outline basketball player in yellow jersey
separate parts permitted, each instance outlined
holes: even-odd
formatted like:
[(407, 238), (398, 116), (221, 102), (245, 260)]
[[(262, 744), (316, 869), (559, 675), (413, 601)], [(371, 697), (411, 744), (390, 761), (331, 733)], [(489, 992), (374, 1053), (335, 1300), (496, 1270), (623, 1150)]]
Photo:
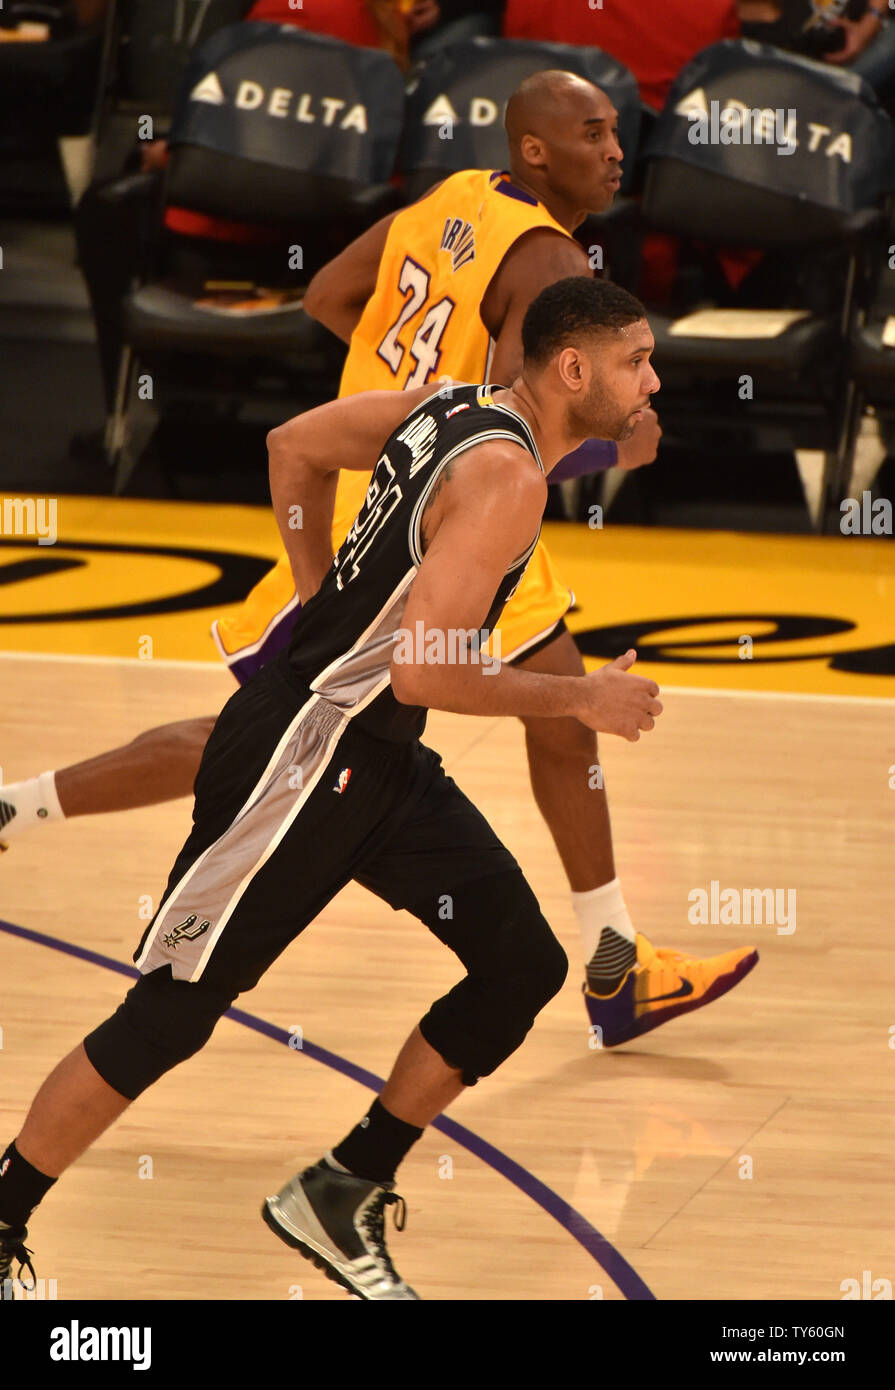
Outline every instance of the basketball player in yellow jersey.
[[(567, 72), (541, 72), (525, 80), (509, 100), (506, 117), (511, 171), (465, 171), (452, 176), (417, 203), (376, 224), (316, 276), (305, 295), (305, 309), (350, 344), (339, 395), (370, 389), (402, 389), (440, 382), (514, 381), (522, 365), (521, 324), (528, 305), (544, 287), (567, 276), (589, 274), (588, 258), (571, 234), (589, 212), (605, 212), (619, 186), (621, 157), (614, 108), (599, 88)], [(700, 961), (654, 947), (632, 927), (615, 869), (605, 790), (592, 788), (591, 770), (598, 761), (595, 733), (574, 719), (523, 719), (533, 791), (563, 861), (582, 934), (588, 1013), (601, 1045), (613, 1047), (718, 997), (742, 979), (758, 959), (751, 949)], [(540, 543), (495, 633), (494, 653), (528, 670), (562, 676), (585, 674), (582, 658), (563, 620), (573, 598), (555, 574), (545, 547)], [(217, 621), (214, 631), (221, 653), (240, 681), (248, 678), (287, 642), (299, 601), (285, 555), (249, 596), (235, 616)], [(60, 773), (59, 795), (68, 794), (64, 814), (117, 808), (104, 789), (121, 773), (124, 749)], [(364, 475), (341, 472), (332, 535), (334, 549), (341, 544), (363, 500), (368, 480)], [(196, 745), (192, 776), (211, 723), (171, 726), (172, 740), (183, 738), (175, 758), (167, 758), (173, 796), (188, 790), (182, 779), (191, 745)], [(654, 420), (643, 417), (629, 443), (628, 466), (655, 456)], [(152, 785), (163, 777), (152, 732), (131, 746), (130, 778), (139, 760), (153, 758)], [(654, 436), (645, 458), (636, 432), (651, 428)], [(10, 788), (0, 788), (1, 815)]]
[[(517, 323), (506, 332), (509, 305), (517, 301), (524, 309), (540, 288), (566, 273), (581, 273), (587, 258), (567, 231), (534, 196), (515, 184), (507, 172), (468, 170), (452, 175), (421, 201), (377, 225), (316, 277), (305, 296), (305, 311), (344, 334), (357, 276), (368, 270), (366, 305), (353, 331), (339, 389), (340, 398), (369, 389), (410, 389), (430, 382), (472, 382), (508, 379), (521, 350)], [(285, 553), (234, 616), (217, 620), (212, 629), (224, 660), (242, 680), (259, 668), (280, 644), (282, 618), (293, 615), (297, 602), (292, 574)], [(544, 544), (540, 544), (500, 625), (500, 658), (513, 661), (555, 633), (556, 626), (571, 604), (571, 592), (555, 577)], [(334, 549), (339, 548), (362, 504), (369, 478), (344, 469), (339, 478), (332, 532)], [(498, 349), (478, 307), (486, 302), (500, 270), (503, 299), (487, 317), (496, 337), (504, 336)], [(604, 200), (611, 199), (614, 180), (605, 176)], [(491, 371), (491, 356), (498, 357), (498, 371)]]

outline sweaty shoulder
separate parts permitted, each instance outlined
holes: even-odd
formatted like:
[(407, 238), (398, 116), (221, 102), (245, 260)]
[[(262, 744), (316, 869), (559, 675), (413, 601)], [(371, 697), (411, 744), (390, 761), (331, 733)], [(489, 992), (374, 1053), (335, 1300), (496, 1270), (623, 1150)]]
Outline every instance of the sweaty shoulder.
[(497, 338), (511, 306), (523, 303), (525, 308), (545, 287), (566, 276), (591, 274), (587, 255), (579, 243), (569, 236), (547, 227), (539, 227), (527, 231), (515, 241), (505, 254), (490, 282), (481, 303), (481, 319), (493, 338)]

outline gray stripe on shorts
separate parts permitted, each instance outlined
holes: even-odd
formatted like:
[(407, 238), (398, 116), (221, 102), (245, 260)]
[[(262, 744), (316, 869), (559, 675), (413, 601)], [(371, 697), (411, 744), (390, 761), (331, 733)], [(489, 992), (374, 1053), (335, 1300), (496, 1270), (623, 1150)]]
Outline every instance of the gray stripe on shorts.
[(199, 856), (160, 907), (155, 924), (136, 963), (143, 975), (170, 963), (174, 978), (193, 981), (200, 979), (220, 935), (253, 878), (272, 855), (315, 788), (348, 722), (347, 715), (316, 695), (300, 709), (283, 734), (260, 779), (227, 830)]

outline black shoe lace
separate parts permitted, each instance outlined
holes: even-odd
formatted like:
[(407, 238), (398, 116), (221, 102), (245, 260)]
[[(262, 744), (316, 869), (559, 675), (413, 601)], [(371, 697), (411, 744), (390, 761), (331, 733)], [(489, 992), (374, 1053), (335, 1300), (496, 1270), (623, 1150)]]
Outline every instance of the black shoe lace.
[(27, 1269), (32, 1280), (31, 1285), (21, 1284), (29, 1292), (36, 1290), (36, 1274), (30, 1259), (33, 1252), (25, 1247), (22, 1238), (26, 1233), (23, 1229), (21, 1237), (13, 1237), (9, 1234), (0, 1233), (0, 1296), (2, 1296), (2, 1285), (11, 1278), (12, 1263), (14, 1259), (18, 1261), (18, 1279), (20, 1283), (23, 1270)]
[(384, 1220), (384, 1207), (395, 1206), (394, 1225), (399, 1232), (404, 1230), (406, 1223), (406, 1203), (403, 1197), (392, 1191), (380, 1191), (372, 1200), (362, 1218), (362, 1224), (377, 1255), (385, 1267), (394, 1283), (401, 1283), (400, 1277), (395, 1269), (385, 1243)]

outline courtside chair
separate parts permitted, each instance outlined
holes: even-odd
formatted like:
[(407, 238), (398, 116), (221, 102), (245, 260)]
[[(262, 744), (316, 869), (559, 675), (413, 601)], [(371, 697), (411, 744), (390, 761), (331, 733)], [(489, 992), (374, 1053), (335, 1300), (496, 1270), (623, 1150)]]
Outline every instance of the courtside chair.
[(253, 0), (110, 0), (109, 37), (103, 62), (94, 177), (101, 182), (121, 174), (138, 141), (138, 121), (149, 115), (155, 140), (168, 137), (173, 109), (192, 52), (220, 29), (243, 19)]
[(865, 302), (859, 308), (852, 325), (850, 347), (849, 374), (857, 392), (857, 408), (861, 424), (854, 467), (854, 475), (849, 481), (849, 494), (858, 498), (871, 485), (886, 456), (895, 453), (895, 264), (895, 197), (890, 202), (886, 223), (875, 243)]
[[(849, 375), (847, 346), (859, 301), (856, 297), (893, 171), (893, 128), (870, 88), (855, 76), (751, 41), (725, 41), (705, 49), (679, 74), (647, 147), (642, 213), (646, 228), (681, 238), (679, 273), (671, 306), (647, 306), (656, 341), (655, 364), (663, 385), (659, 402), (665, 432), (723, 457), (725, 448), (795, 452), (804, 480), (809, 464), (821, 465), (820, 489), (813, 510), (817, 526), (838, 524), (838, 505), (849, 469), (858, 421), (858, 396)], [(736, 290), (720, 270), (724, 252), (738, 249), (763, 253)], [(757, 120), (742, 113), (764, 111), (763, 130), (772, 129), (780, 108), (779, 143), (743, 143), (744, 121), (753, 131)], [(739, 122), (741, 143), (719, 143), (724, 110), (729, 135)]]
[[(388, 54), (266, 23), (244, 23), (223, 29), (197, 52), (188, 69), (172, 122), (166, 203), (212, 217), (250, 222), (283, 233), (277, 252), (280, 285), (302, 287), (333, 252), (399, 203), (391, 180), (403, 115), (404, 88), (401, 72)], [(292, 409), (313, 376), (327, 375), (325, 395), (334, 390), (333, 350), (343, 346), (304, 313), (299, 301), (235, 318), (197, 306), (197, 285), (203, 285), (202, 250), (163, 238), (155, 271), (128, 294), (123, 307), (124, 339), (115, 408), (107, 430), (107, 450), (120, 492), (137, 460), (128, 440), (131, 411), (142, 406), (134, 386), (143, 371), (162, 374), (166, 390), (154, 392), (153, 411), (159, 412), (159, 399), (190, 396), (210, 409), (248, 407), (261, 396), (278, 402), (271, 424)], [(240, 258), (246, 280), (267, 288), (272, 284), (271, 251), (228, 248), (231, 280), (233, 258)], [(287, 269), (287, 248), (298, 245), (303, 264)], [(215, 277), (216, 263), (208, 259), (203, 280)]]

